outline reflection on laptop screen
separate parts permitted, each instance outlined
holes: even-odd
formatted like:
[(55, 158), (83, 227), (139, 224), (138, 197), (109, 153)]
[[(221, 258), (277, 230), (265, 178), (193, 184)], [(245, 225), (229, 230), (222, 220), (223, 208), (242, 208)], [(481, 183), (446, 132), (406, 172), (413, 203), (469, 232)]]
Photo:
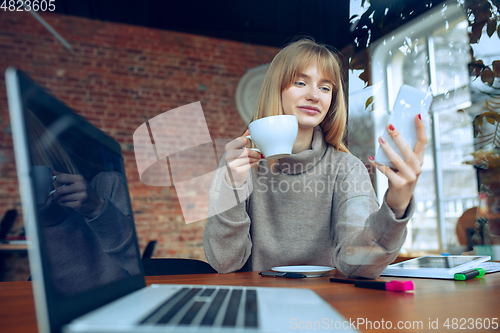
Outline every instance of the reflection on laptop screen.
[[(14, 139), (17, 165), (26, 155), (26, 165), (18, 166), (25, 222), (38, 239), (31, 250), (36, 251), (41, 261), (35, 272), (31, 266), (34, 283), (44, 283), (39, 289), (45, 293), (47, 310), (53, 330), (76, 316), (144, 285), (144, 279), (140, 269), (138, 249), (120, 146), (117, 142), (76, 114), (72, 110), (39, 87), (22, 74), (12, 69), (10, 77), (6, 74), (11, 112), (13, 136), (24, 139)], [(93, 291), (101, 296), (97, 299), (87, 296)], [(33, 222), (26, 212), (35, 211)], [(24, 179), (23, 174), (31, 175)]]
[(61, 117), (35, 105), (26, 110), (28, 139), (33, 172), (38, 215), (41, 228), (41, 241), (44, 245), (49, 262), (50, 282), (55, 291), (63, 295), (72, 295), (106, 283), (111, 283), (128, 275), (139, 274), (139, 267), (133, 241), (133, 228), (125, 180), (120, 161), (121, 156), (105, 147), (78, 128), (78, 123), (71, 117)]

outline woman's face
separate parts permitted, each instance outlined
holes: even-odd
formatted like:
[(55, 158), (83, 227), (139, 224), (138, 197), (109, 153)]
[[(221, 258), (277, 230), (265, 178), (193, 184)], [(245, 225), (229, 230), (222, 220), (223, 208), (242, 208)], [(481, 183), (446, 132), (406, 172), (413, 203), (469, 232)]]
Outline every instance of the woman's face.
[(282, 101), (284, 114), (289, 115), (294, 115), (297, 117), (299, 128), (303, 130), (312, 129), (323, 121), (329, 109), (331, 103), (332, 97), (333, 84), (327, 79), (323, 78), (317, 68), (317, 63), (312, 63), (305, 69), (303, 73), (299, 73), (294, 83), (282, 92)]

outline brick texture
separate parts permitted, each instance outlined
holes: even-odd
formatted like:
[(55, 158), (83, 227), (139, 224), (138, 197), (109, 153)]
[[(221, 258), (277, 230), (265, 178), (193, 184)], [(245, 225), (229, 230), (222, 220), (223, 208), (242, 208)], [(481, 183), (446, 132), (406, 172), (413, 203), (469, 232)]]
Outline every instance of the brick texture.
[[(68, 50), (37, 21), (29, 13), (0, 11), (0, 70), (2, 74), (8, 66), (14, 66), (28, 73), (34, 80), (121, 144), (125, 161), (125, 165), (141, 252), (149, 241), (154, 239), (158, 241), (154, 257), (179, 257), (206, 260), (203, 251), (203, 231), (206, 220), (188, 224), (184, 222), (178, 197), (174, 187), (155, 187), (142, 184), (139, 178), (133, 148), (133, 132), (149, 119), (175, 108), (198, 101), (201, 103), (212, 140), (233, 138), (241, 134), (245, 126), (237, 111), (234, 98), (238, 81), (248, 69), (270, 62), (278, 49), (187, 34), (106, 22), (41, 12), (42, 17), (72, 45), (72, 51)], [(21, 212), (3, 74), (0, 78), (0, 215), (12, 207)], [(25, 280), (29, 275), (25, 256), (15, 254), (7, 256), (3, 280)], [(14, 226), (13, 231), (21, 229), (23, 221), (21, 213)]]

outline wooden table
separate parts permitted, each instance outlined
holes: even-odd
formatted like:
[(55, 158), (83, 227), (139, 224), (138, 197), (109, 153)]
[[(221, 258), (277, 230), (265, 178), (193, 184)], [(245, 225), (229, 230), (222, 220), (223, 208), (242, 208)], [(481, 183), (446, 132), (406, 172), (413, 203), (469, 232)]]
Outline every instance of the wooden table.
[(15, 244), (9, 243), (1, 243), (0, 246), (0, 252), (27, 252), (27, 244), (23, 243), (13, 243)]
[[(258, 276), (258, 272), (244, 272), (246, 273), (189, 275), (146, 277), (147, 285), (155, 283), (180, 284), (200, 284), (311, 288), (342, 314), (346, 319), (359, 324), (359, 330), (363, 332), (386, 332), (390, 321), (393, 328), (389, 331), (402, 332), (441, 332), (466, 331), (459, 326), (473, 332), (500, 331), (500, 273), (489, 274), (484, 277), (466, 281), (423, 279), (412, 279), (415, 287), (414, 291), (405, 293), (357, 288), (351, 285), (329, 282), (330, 277), (342, 277), (338, 272), (331, 272), (320, 278), (309, 278), (299, 280)], [(36, 332), (36, 322), (30, 282), (2, 282), (0, 286), (0, 331), (4, 333), (13, 332), (19, 333), (28, 332)], [(495, 321), (499, 327), (495, 330), (485, 330), (484, 325), (489, 321), (491, 327)], [(445, 325), (447, 321), (449, 325), (449, 330)], [(480, 329), (479, 322), (484, 324)], [(368, 322), (372, 322), (371, 330)], [(403, 328), (398, 329), (397, 325)]]
[[(28, 246), (26, 242), (19, 242), (21, 243), (15, 242), (17, 243), (0, 243), (0, 282), (3, 281), (3, 274), (6, 258), (11, 255), (9, 254), (16, 253), (27, 253)], [(0, 320), (0, 324), (1, 326), (1, 322)]]

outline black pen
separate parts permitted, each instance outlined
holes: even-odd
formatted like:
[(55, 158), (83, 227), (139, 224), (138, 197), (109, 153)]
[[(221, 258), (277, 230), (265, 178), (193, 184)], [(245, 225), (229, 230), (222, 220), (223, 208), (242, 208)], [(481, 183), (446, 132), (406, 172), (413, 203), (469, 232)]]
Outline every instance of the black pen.
[(373, 281), (369, 280), (365, 281), (361, 280), (352, 280), (346, 279), (330, 278), (330, 282), (336, 282), (354, 284), (355, 287), (384, 290), (393, 291), (399, 291), (401, 292), (414, 290), (414, 287), (412, 281)]
[(262, 276), (275, 277), (282, 277), (286, 278), (297, 279), (306, 278), (307, 276), (303, 274), (298, 273), (284, 272), (264, 271), (258, 273)]

